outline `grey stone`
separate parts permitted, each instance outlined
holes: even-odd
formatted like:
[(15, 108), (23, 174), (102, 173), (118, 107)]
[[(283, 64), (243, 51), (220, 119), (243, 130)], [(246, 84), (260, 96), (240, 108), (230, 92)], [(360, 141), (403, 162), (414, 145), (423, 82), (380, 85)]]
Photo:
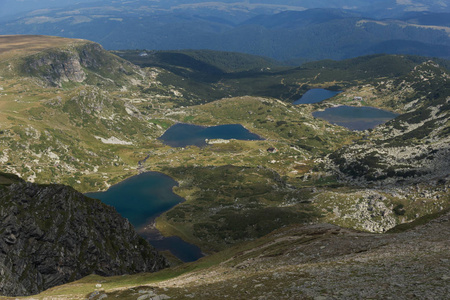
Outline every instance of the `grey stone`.
[[(19, 182), (0, 189), (0, 228), (6, 228), (0, 240), (0, 269), (3, 274), (0, 278), (0, 292), (6, 296), (23, 296), (38, 293), (48, 288), (82, 278), (93, 273), (103, 276), (107, 276), (156, 271), (167, 266), (166, 260), (138, 235), (128, 221), (122, 217), (112, 208), (95, 199), (89, 198), (67, 186), (59, 185), (40, 185), (23, 182)], [(27, 208), (17, 203), (27, 203)]]

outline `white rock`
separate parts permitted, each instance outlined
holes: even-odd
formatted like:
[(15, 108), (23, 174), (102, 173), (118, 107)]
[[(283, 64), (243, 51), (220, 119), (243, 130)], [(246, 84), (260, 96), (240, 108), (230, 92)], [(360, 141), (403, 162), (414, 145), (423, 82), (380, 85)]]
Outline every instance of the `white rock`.
[(124, 141), (117, 138), (113, 136), (107, 139), (101, 137), (95, 136), (95, 138), (100, 140), (105, 144), (114, 144), (127, 145), (131, 145), (134, 143), (130, 142)]

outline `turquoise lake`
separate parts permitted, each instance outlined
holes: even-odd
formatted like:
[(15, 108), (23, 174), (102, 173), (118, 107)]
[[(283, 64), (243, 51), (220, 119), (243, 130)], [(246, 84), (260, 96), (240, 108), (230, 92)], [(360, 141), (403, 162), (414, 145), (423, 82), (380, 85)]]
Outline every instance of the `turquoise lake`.
[(362, 107), (340, 106), (328, 108), (323, 111), (312, 112), (314, 117), (324, 119), (331, 123), (345, 127), (351, 130), (356, 130), (360, 131), (373, 128), (390, 120), (398, 116), (398, 114), (383, 110), (371, 107)]
[(302, 97), (294, 102), (293, 103), (294, 105), (303, 104), (308, 104), (317, 103), (330, 98), (342, 92), (338, 91), (332, 91), (324, 89), (311, 89), (306, 92)]
[[(127, 179), (117, 184), (110, 187), (107, 191), (103, 192), (87, 193), (86, 196), (98, 199), (107, 204), (116, 208), (117, 212), (129, 220), (132, 225), (139, 231), (144, 226), (152, 222), (157, 216), (185, 200), (183, 198), (173, 193), (172, 188), (178, 185), (177, 182), (170, 177), (160, 173), (154, 172), (146, 172)], [(156, 230), (152, 230), (146, 233), (144, 237), (158, 250), (169, 250), (180, 259), (184, 261), (194, 261), (203, 256), (200, 249), (196, 246), (185, 242), (181, 239), (177, 237), (164, 237)]]
[(261, 137), (249, 131), (240, 124), (231, 124), (207, 127), (189, 124), (178, 123), (172, 126), (158, 139), (162, 140), (167, 145), (174, 147), (185, 147), (191, 145), (199, 146), (200, 147), (206, 145), (205, 139), (226, 139), (249, 140), (263, 140)]

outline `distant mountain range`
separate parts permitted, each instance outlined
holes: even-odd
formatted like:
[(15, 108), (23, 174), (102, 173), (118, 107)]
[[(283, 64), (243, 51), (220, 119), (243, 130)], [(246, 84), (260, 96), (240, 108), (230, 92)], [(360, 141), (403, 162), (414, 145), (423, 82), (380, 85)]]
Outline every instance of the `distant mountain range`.
[[(16, 10), (18, 1), (7, 0), (0, 5), (0, 10), (5, 14), (10, 11), (0, 24), (0, 34), (41, 34), (92, 40), (101, 43), (106, 49), (146, 49), (157, 50), (202, 49), (243, 52), (296, 63), (326, 58), (341, 59), (376, 53), (409, 54), (446, 58), (450, 58), (450, 10), (440, 1), (376, 1), (370, 4), (365, 1), (333, 1), (333, 5), (325, 5), (330, 1), (315, 1), (313, 5), (307, 1), (247, 1), (243, 2), (223, 1), (212, 2), (176, 0), (161, 2), (137, 1), (84, 1), (70, 5), (71, 1), (59, 2), (59, 7), (12, 15)], [(51, 7), (57, 5), (52, 1), (45, 1), (40, 5), (30, 0), (23, 1), (32, 3), (31, 8)]]
[(159, 12), (191, 11), (202, 12), (220, 11), (227, 12), (236, 16), (242, 16), (250, 12), (258, 14), (263, 13), (271, 14), (287, 10), (302, 10), (314, 8), (327, 8), (348, 9), (368, 13), (377, 17), (397, 16), (405, 12), (421, 12), (425, 11), (434, 12), (449, 12), (450, 8), (444, 1), (436, 0), (378, 0), (374, 1), (358, 0), (336, 0), (334, 1), (322, 0), (311, 1), (307, 0), (247, 0), (243, 1), (233, 0), (219, 0), (215, 1), (201, 0), (173, 0), (159, 1), (137, 0), (133, 1), (115, 0), (40, 0), (3, 0), (0, 4), (0, 16), (8, 16), (40, 9), (48, 9), (61, 8), (70, 6), (77, 7), (125, 7), (143, 8), (144, 11)]

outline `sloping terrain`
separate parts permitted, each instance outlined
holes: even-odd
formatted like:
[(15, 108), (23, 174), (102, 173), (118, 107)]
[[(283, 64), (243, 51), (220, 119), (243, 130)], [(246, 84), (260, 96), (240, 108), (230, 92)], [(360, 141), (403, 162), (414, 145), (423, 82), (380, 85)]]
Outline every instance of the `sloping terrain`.
[(415, 224), (410, 226), (410, 230), (387, 234), (372, 234), (357, 232), (326, 224), (321, 224), (306, 226), (291, 226), (274, 232), (258, 240), (240, 245), (193, 263), (180, 266), (152, 274), (108, 278), (96, 276), (91, 276), (74, 283), (52, 289), (34, 297), (36, 299), (66, 298), (77, 299), (103, 299), (105, 294), (110, 298), (131, 299), (223, 299), (231, 298), (242, 299), (325, 299), (331, 297), (341, 299), (357, 298), (408, 299), (415, 297), (422, 299), (444, 299), (449, 293), (448, 281), (449, 277), (449, 215), (447, 211), (428, 223), (422, 219), (422, 225)]
[[(243, 205), (252, 216), (265, 215), (265, 210), (295, 210), (299, 201), (313, 202), (300, 222), (308, 222), (319, 215), (326, 221), (353, 228), (379, 232), (448, 206), (448, 198), (439, 180), (437, 185), (394, 187), (389, 190), (356, 186), (354, 180), (338, 182), (337, 176), (351, 176), (353, 148), (378, 146), (384, 152), (383, 141), (396, 131), (377, 129), (362, 140), (363, 134), (349, 131), (312, 117), (311, 112), (337, 104), (368, 105), (409, 113), (423, 105), (433, 106), (434, 94), (439, 107), (446, 90), (446, 71), (421, 57), (376, 55), (341, 61), (324, 61), (308, 63), (296, 68), (279, 67), (264, 59), (231, 53), (202, 51), (157, 52), (142, 56), (140, 52), (117, 52), (146, 68), (140, 68), (113, 55), (92, 42), (46, 37), (26, 36), (22, 37), (4, 37), (4, 49), (10, 43), (10, 50), (2, 52), (2, 81), (0, 121), (0, 139), (2, 170), (19, 175), (30, 181), (66, 183), (82, 191), (102, 190), (142, 170), (161, 171), (174, 177), (180, 182), (179, 194), (192, 200), (175, 208), (192, 217), (172, 227), (177, 218), (170, 217), (163, 230), (166, 234), (184, 234), (184, 238), (200, 243), (216, 239), (215, 251), (249, 238), (254, 238), (300, 218), (287, 218), (256, 229), (249, 228), (258, 222), (257, 218), (248, 224), (248, 234), (224, 244), (212, 236), (218, 227), (209, 225), (212, 219), (225, 220), (239, 216), (240, 212), (234, 205)], [(177, 121), (202, 125), (239, 124), (266, 139), (259, 141), (234, 141), (202, 147), (171, 148), (156, 138)], [(227, 171), (226, 165), (236, 166), (236, 170), (271, 170), (253, 178), (250, 171), (238, 182), (231, 180), (223, 183), (223, 203), (197, 201), (212, 196), (206, 192), (199, 177), (203, 171), (213, 170), (214, 175), (222, 179)], [(288, 103), (312, 88), (340, 89), (345, 91), (325, 103), (295, 106)], [(279, 176), (283, 185), (254, 200), (248, 193), (247, 183), (263, 186)], [(439, 145), (445, 147), (447, 124), (432, 121), (429, 129), (440, 132), (428, 147), (432, 151)], [(413, 160), (404, 167), (399, 163), (397, 172), (406, 172), (415, 164), (424, 164), (425, 160)], [(221, 97), (247, 95), (272, 95), (283, 100), (248, 96), (212, 101)], [(445, 150), (436, 162), (445, 180)], [(419, 147), (423, 140), (419, 137), (404, 141), (407, 147)], [(288, 202), (285, 194), (302, 195), (305, 188), (309, 190), (307, 198), (294, 196)], [(19, 43), (25, 45), (14, 58), (12, 48)], [(202, 238), (193, 237), (194, 226), (204, 232)], [(233, 194), (250, 196), (234, 204)], [(240, 230), (238, 225), (229, 232), (230, 237)], [(335, 151), (331, 157), (333, 163), (322, 158)], [(371, 175), (363, 167), (361, 177)], [(354, 96), (364, 96), (364, 101), (355, 101)], [(277, 148), (277, 153), (268, 153), (268, 148)], [(358, 165), (367, 161), (363, 158), (357, 161)], [(192, 228), (187, 231), (179, 231), (181, 227)], [(441, 113), (445, 120), (446, 109)], [(183, 215), (173, 212), (172, 216)]]
[(450, 116), (450, 77), (449, 72), (430, 61), (415, 67), (413, 71), (407, 75), (396, 80), (387, 80), (378, 84), (375, 88), (390, 96), (390, 106), (396, 106), (405, 113), (388, 123), (375, 129), (365, 140), (334, 153), (330, 158), (336, 163), (341, 174), (350, 177), (355, 181), (377, 182), (384, 184), (396, 184), (408, 182), (425, 182), (429, 183), (448, 180), (450, 163), (449, 157), (450, 151), (450, 136), (449, 132)]
[[(327, 210), (325, 219), (338, 225), (378, 232), (386, 230), (399, 223), (411, 221), (421, 216), (439, 211), (448, 207), (450, 198), (447, 187), (449, 180), (449, 95), (448, 70), (431, 61), (426, 61), (418, 65), (410, 72), (395, 79), (389, 78), (381, 79), (372, 83), (351, 88), (334, 99), (320, 104), (321, 108), (337, 104), (356, 105), (370, 105), (387, 109), (393, 109), (402, 114), (393, 120), (372, 130), (366, 131), (363, 138), (336, 151), (328, 156), (323, 167), (338, 176), (340, 182), (354, 189), (327, 191), (315, 197), (315, 203), (320, 207)], [(361, 96), (363, 100), (354, 100), (354, 96)]]
[(167, 266), (165, 259), (154, 250), (143, 238), (138, 236), (131, 224), (117, 213), (114, 208), (105, 205), (98, 200), (90, 199), (69, 187), (61, 185), (38, 185), (25, 182), (2, 172), (0, 190), (0, 267), (1, 271), (0, 284), (0, 294), (12, 296), (35, 294), (51, 287), (73, 281), (93, 273), (105, 276), (157, 271)]
[[(445, 230), (428, 237), (421, 230), (395, 235), (376, 235), (351, 231), (384, 232), (428, 215), (446, 213), (450, 202), (448, 168), (448, 62), (440, 59), (439, 64), (426, 58), (398, 55), (375, 55), (340, 61), (311, 62), (295, 68), (280, 66), (267, 59), (232, 53), (204, 51), (176, 51), (160, 52), (118, 51), (121, 58), (88, 41), (34, 36), (2, 37), (0, 57), (0, 159), (1, 169), (40, 183), (65, 183), (82, 191), (101, 190), (143, 170), (160, 171), (176, 179), (180, 185), (173, 190), (187, 200), (159, 217), (154, 225), (166, 235), (175, 234), (198, 245), (211, 257), (154, 275), (113, 278), (89, 277), (66, 287), (58, 287), (43, 294), (69, 298), (104, 297), (100, 287), (92, 294), (97, 283), (113, 295), (124, 298), (153, 297), (148, 288), (127, 289), (131, 286), (150, 284), (188, 272), (195, 282), (185, 276), (154, 287), (153, 292), (164, 298), (245, 296), (246, 291), (271, 298), (324, 297), (339, 292), (344, 297), (383, 297), (388, 293), (361, 286), (364, 278), (387, 286), (386, 291), (413, 284), (399, 274), (437, 266), (446, 254)], [(253, 141), (231, 140), (209, 140), (206, 146), (170, 147), (157, 138), (170, 126), (178, 122), (202, 125), (240, 124), (264, 139)], [(382, 126), (363, 132), (353, 132), (312, 116), (312, 112), (341, 104), (357, 106), (367, 105), (392, 110), (402, 115)], [(313, 87), (343, 91), (331, 99), (316, 104), (292, 105), (293, 101)], [(22, 183), (3, 188), (9, 202), (23, 188), (42, 201), (45, 193), (33, 193), (41, 186)], [(422, 297), (436, 274), (430, 271), (424, 282), (415, 281), (414, 293)], [(53, 191), (53, 186), (44, 186), (49, 195), (62, 194), (91, 203), (69, 188)], [(399, 267), (389, 282), (385, 275), (391, 265)], [(12, 176), (1, 176), (0, 183), (10, 184), (17, 180)], [(11, 231), (6, 233), (6, 241), (12, 242), (20, 236)], [(444, 286), (438, 276), (436, 296), (442, 295)], [(62, 213), (54, 218), (64, 228), (68, 228)], [(405, 246), (413, 255), (393, 250)], [(365, 274), (363, 264), (368, 264), (373, 272)], [(395, 279), (401, 285), (393, 288), (388, 283)], [(438, 222), (425, 228), (442, 229)], [(421, 253), (428, 245), (437, 251)], [(355, 274), (354, 284), (343, 281)], [(423, 265), (416, 266), (416, 258), (423, 259)], [(140, 68), (123, 58), (139, 63)], [(335, 225), (316, 225), (325, 222)]]
[[(200, 50), (166, 51), (146, 51), (125, 50), (112, 52), (143, 68), (148, 67), (162, 69), (157, 78), (163, 85), (170, 85), (175, 82), (183, 95), (182, 99), (177, 99), (177, 105), (188, 106), (225, 98), (250, 95), (264, 97), (271, 97), (289, 102), (293, 102), (298, 99), (309, 89), (317, 87), (335, 90), (341, 90), (356, 86), (372, 83), (380, 78), (388, 78), (392, 79), (407, 75), (417, 65), (430, 59), (425, 57), (402, 55), (389, 55), (377, 54), (339, 61), (324, 60), (302, 64), (298, 67), (286, 66), (278, 62), (262, 57), (220, 51)], [(434, 59), (445, 68), (449, 68), (449, 61), (442, 59)]]
[[(32, 182), (38, 178), (42, 182), (64, 182), (76, 185), (84, 190), (98, 190), (98, 180), (104, 176), (100, 183), (103, 187), (122, 179), (130, 174), (130, 164), (135, 168), (140, 157), (133, 158), (130, 148), (139, 148), (148, 143), (147, 137), (156, 137), (162, 133), (162, 129), (145, 121), (133, 103), (144, 101), (151, 104), (152, 99), (141, 99), (140, 90), (155, 83), (155, 71), (151, 69), (143, 70), (105, 51), (97, 44), (82, 40), (72, 40), (53, 37), (33, 36), (2, 36), (1, 40), (2, 50), (0, 54), (1, 75), (0, 92), (0, 136), (1, 159), (5, 171), (19, 175)], [(164, 87), (160, 88), (156, 87), (153, 92), (170, 93), (171, 88)], [(93, 182), (89, 178), (90, 174), (97, 178)]]

